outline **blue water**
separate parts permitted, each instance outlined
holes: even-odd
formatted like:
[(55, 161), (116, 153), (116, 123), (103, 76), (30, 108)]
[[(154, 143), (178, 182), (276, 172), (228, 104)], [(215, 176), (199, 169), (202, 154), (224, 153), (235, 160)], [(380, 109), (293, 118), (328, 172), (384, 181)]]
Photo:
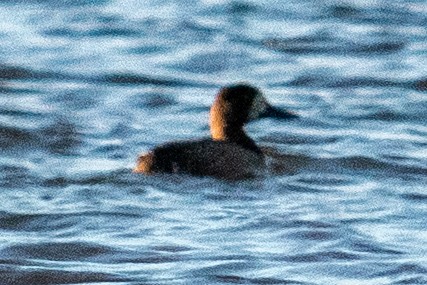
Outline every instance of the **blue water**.
[[(427, 5), (425, 1), (262, 1), (195, 1), (7, 0), (0, 2), (0, 284), (311, 284), (427, 284)], [(144, 176), (130, 173), (137, 156), (162, 142), (208, 136), (208, 108), (219, 87), (239, 81), (248, 82), (260, 88), (272, 104), (299, 113), (300, 119), (281, 122), (265, 119), (250, 124), (246, 130), (263, 148), (274, 149), (281, 163), (271, 163), (269, 176), (264, 179), (231, 183), (213, 179), (181, 176)]]

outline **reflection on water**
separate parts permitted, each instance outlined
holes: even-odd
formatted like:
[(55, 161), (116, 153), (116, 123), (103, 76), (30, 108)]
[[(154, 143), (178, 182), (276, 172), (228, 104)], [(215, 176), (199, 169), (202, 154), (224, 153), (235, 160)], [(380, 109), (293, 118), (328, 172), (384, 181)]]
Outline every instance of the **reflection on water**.
[[(37, 1), (22, 0), (0, 2), (0, 189), (2, 205), (0, 209), (0, 284), (393, 284), (427, 284), (426, 243), (427, 127), (426, 63), (427, 5), (422, 1), (325, 1), (256, 2), (250, 1), (191, 1), (185, 5), (178, 1)], [(274, 105), (289, 108), (302, 116), (298, 120), (279, 122), (266, 119), (248, 125), (247, 130), (270, 156), (270, 174), (265, 180), (228, 183), (208, 178), (167, 175), (146, 177), (130, 173), (138, 154), (166, 141), (207, 136), (208, 109), (219, 86), (243, 80), (260, 87)]]

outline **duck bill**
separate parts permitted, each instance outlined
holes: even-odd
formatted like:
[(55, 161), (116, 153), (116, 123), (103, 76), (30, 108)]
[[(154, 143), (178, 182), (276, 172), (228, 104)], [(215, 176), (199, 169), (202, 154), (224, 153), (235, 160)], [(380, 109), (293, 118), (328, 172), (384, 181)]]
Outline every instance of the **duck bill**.
[(267, 105), (267, 107), (263, 113), (258, 117), (262, 118), (266, 118), (283, 119), (293, 119), (298, 117), (299, 116), (294, 113), (286, 110), (282, 110), (274, 107), (270, 105)]

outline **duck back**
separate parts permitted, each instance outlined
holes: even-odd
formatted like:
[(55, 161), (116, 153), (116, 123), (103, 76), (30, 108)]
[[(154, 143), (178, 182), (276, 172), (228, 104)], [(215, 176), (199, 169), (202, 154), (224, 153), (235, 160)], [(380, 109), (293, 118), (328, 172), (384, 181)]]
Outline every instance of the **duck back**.
[(238, 180), (256, 177), (264, 173), (265, 169), (265, 162), (262, 154), (243, 147), (237, 143), (224, 141), (218, 141), (207, 139), (205, 140), (175, 142), (162, 145), (154, 149), (148, 153), (139, 157), (136, 167), (134, 171), (147, 174), (160, 173), (184, 173), (199, 176), (212, 176), (223, 179), (230, 180)]

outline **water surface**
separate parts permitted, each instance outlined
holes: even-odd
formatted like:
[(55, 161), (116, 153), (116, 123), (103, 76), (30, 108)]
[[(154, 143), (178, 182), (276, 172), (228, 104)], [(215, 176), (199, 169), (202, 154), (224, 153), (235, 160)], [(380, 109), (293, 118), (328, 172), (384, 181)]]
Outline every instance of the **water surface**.
[[(427, 284), (427, 150), (427, 44), (427, 4), (423, 1), (262, 1), (195, 1), (80, 1), (22, 0), (0, 2), (0, 284), (386, 284)], [(302, 117), (292, 121), (261, 120), (248, 126), (247, 131), (262, 146), (280, 153), (280, 164), (273, 164), (267, 179), (230, 183), (207, 178), (176, 176), (147, 177), (130, 173), (138, 154), (166, 141), (208, 136), (208, 108), (220, 86), (243, 80), (261, 88), (274, 105), (297, 112)]]

